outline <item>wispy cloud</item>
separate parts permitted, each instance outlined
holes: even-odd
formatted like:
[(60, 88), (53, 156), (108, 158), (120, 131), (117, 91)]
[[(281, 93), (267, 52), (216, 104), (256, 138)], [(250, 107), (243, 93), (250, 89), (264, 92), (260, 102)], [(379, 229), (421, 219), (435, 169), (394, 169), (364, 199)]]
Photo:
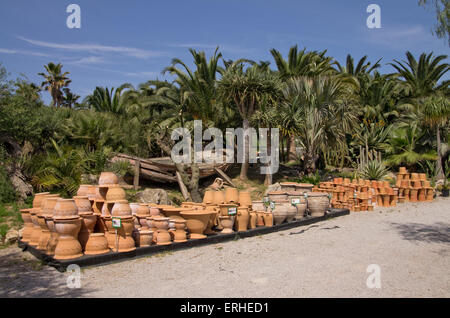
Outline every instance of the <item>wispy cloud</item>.
[(385, 27), (378, 29), (368, 29), (365, 33), (365, 41), (374, 44), (388, 46), (394, 48), (399, 48), (412, 47), (416, 45), (423, 45), (433, 40), (431, 35), (423, 26), (419, 25), (413, 26), (391, 27)]
[(231, 45), (226, 45), (206, 43), (175, 43), (177, 44), (172, 44), (168, 45), (171, 47), (178, 48), (192, 48), (197, 50), (198, 49), (214, 49), (219, 46), (219, 50), (225, 52), (236, 54), (244, 54), (253, 51), (252, 49), (237, 46)]
[(4, 48), (0, 48), (0, 54), (17, 54), (33, 56), (44, 57), (49, 57), (50, 55), (44, 53), (32, 51), (23, 50), (9, 49)]
[(91, 44), (69, 43), (59, 43), (42, 41), (30, 39), (20, 36), (18, 38), (28, 43), (41, 47), (57, 49), (73, 51), (82, 51), (94, 53), (113, 53), (139, 58), (145, 59), (149, 58), (154, 57), (166, 56), (166, 53), (159, 51), (147, 50), (136, 48), (131, 47), (115, 46), (110, 46), (98, 44)]
[(79, 59), (70, 61), (67, 61), (66, 64), (79, 65), (94, 64), (105, 63), (105, 59), (101, 57), (95, 56), (90, 56), (86, 57), (83, 57)]

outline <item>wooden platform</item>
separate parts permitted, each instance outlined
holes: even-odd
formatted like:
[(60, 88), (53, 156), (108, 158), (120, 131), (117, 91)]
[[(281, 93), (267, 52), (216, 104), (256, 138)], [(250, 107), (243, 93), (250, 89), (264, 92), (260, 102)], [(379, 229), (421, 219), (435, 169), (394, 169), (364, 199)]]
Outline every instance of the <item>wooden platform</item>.
[(23, 251), (28, 251), (36, 257), (44, 262), (48, 265), (55, 267), (59, 272), (65, 272), (67, 267), (71, 264), (76, 264), (81, 267), (86, 266), (103, 265), (133, 259), (167, 251), (174, 251), (199, 246), (224, 242), (232, 240), (266, 234), (270, 233), (307, 225), (328, 220), (326, 219), (347, 215), (351, 212), (347, 209), (331, 209), (325, 216), (319, 217), (306, 217), (302, 219), (269, 227), (259, 227), (242, 232), (237, 232), (230, 234), (217, 234), (211, 235), (204, 239), (194, 240), (189, 240), (183, 243), (174, 243), (170, 245), (166, 245), (162, 246), (154, 245), (146, 247), (140, 247), (133, 251), (124, 253), (112, 252), (100, 255), (85, 255), (79, 258), (68, 260), (56, 260), (52, 257), (45, 254), (33, 247), (21, 241), (18, 244)]

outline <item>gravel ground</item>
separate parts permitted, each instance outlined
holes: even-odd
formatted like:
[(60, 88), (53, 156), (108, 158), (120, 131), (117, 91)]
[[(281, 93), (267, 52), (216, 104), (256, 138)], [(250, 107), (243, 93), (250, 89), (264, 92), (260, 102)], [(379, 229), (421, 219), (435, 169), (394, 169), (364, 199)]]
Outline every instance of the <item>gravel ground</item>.
[[(406, 203), (393, 208), (381, 208), (371, 212), (361, 212), (311, 225), (265, 235), (218, 244), (156, 255), (108, 265), (83, 269), (81, 275), (82, 288), (70, 290), (66, 285), (67, 275), (47, 266), (43, 266), (28, 253), (23, 253), (16, 246), (0, 250), (0, 297), (11, 297), (36, 296), (41, 297), (247, 297), (450, 297), (450, 199), (438, 198), (432, 203)], [(381, 288), (368, 288), (366, 282), (370, 274), (366, 268), (371, 264), (377, 264), (380, 269)]]

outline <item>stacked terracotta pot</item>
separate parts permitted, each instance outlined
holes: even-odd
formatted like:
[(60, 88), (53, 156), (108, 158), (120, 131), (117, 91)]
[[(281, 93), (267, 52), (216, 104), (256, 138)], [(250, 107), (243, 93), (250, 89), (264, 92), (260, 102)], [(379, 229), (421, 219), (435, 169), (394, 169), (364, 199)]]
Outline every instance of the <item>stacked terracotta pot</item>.
[(434, 190), (431, 186), (430, 182), (427, 178), (425, 173), (408, 173), (405, 167), (400, 167), (398, 172), (396, 181), (396, 185), (398, 189), (399, 197), (399, 202), (403, 202), (407, 201), (414, 202), (429, 202), (433, 200), (434, 194)]

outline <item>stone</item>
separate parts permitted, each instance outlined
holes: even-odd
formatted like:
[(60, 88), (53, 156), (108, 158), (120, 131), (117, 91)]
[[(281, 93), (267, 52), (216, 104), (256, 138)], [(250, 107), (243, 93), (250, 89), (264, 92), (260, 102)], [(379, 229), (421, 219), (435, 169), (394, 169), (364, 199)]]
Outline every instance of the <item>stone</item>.
[(14, 243), (18, 241), (19, 236), (20, 232), (16, 229), (11, 229), (6, 233), (5, 238), (5, 243), (13, 244)]
[(144, 190), (136, 193), (136, 197), (138, 202), (143, 203), (152, 203), (164, 205), (167, 205), (172, 204), (171, 203), (168, 197), (168, 193), (164, 190), (159, 188), (154, 189), (150, 188), (148, 188)]

